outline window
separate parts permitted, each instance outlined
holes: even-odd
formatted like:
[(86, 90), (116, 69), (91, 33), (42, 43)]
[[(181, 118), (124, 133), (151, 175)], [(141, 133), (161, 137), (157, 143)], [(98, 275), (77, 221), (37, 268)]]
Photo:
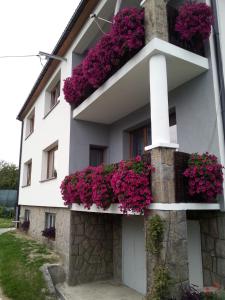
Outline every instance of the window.
[(55, 106), (55, 104), (59, 101), (60, 93), (60, 81), (58, 81), (54, 88), (51, 91), (50, 107), (50, 109)]
[(178, 143), (177, 134), (177, 130), (176, 113), (175, 108), (172, 108), (170, 111), (169, 121), (170, 125), (170, 142), (173, 143), (177, 144)]
[(90, 166), (97, 166), (103, 163), (104, 162), (105, 148), (106, 147), (94, 146), (90, 146), (90, 157), (89, 162)]
[(29, 186), (31, 185), (31, 181), (32, 165), (32, 160), (30, 160), (24, 164), (24, 173), (23, 186)]
[(59, 102), (60, 101), (60, 97), (61, 83), (60, 85), (61, 79), (61, 72), (59, 71), (58, 73), (46, 89), (45, 98), (44, 117), (45, 118)]
[[(152, 141), (151, 140), (151, 129), (150, 124), (149, 124), (136, 129), (132, 131), (130, 131), (130, 158), (133, 158), (144, 153), (144, 150), (145, 146), (151, 145)], [(169, 114), (170, 135), (170, 142), (173, 143), (177, 143), (177, 131), (176, 116), (176, 112), (175, 108), (171, 108)]]
[(55, 227), (55, 223), (56, 215), (53, 213), (45, 213), (45, 228), (50, 228)]
[(48, 147), (43, 151), (42, 164), (41, 182), (45, 182), (44, 181), (57, 178), (57, 161), (58, 145), (58, 141), (56, 141)]
[(26, 138), (32, 134), (34, 130), (35, 113), (34, 109), (27, 118), (26, 131)]
[(24, 221), (30, 221), (30, 210), (26, 209), (25, 208), (24, 217)]
[(58, 150), (58, 146), (57, 146), (53, 148), (48, 151), (47, 152), (47, 179), (54, 178), (58, 177), (57, 176), (57, 172), (55, 168), (55, 161), (56, 151)]
[(142, 155), (144, 152), (144, 147), (150, 144), (151, 144), (151, 130), (150, 125), (147, 125), (140, 128), (130, 131), (130, 157), (133, 158), (137, 156), (138, 155)]

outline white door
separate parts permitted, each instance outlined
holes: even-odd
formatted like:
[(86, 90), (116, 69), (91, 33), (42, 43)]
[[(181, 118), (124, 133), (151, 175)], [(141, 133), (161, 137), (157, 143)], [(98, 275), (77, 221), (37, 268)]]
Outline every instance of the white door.
[(192, 284), (201, 288), (203, 287), (203, 280), (202, 263), (201, 244), (200, 225), (198, 221), (193, 220), (189, 220), (187, 223), (187, 227), (188, 247), (188, 252), (189, 272), (189, 278), (190, 284)]
[(123, 283), (127, 286), (145, 295), (146, 293), (146, 259), (145, 248), (144, 225), (144, 218), (140, 216), (123, 216), (122, 244), (122, 275)]

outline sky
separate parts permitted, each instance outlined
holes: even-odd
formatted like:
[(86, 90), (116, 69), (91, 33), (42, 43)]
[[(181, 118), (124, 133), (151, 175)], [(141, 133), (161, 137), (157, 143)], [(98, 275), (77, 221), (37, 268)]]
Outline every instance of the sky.
[[(11, 55), (25, 55), (36, 54), (40, 51), (51, 53), (58, 40), (65, 28), (80, 1), (76, 0), (0, 0), (0, 56)], [(22, 106), (30, 92), (39, 74), (43, 68), (38, 57), (32, 57), (30, 58), (0, 58), (0, 160), (14, 163), (18, 166), (19, 158), (21, 123), (16, 118)]]

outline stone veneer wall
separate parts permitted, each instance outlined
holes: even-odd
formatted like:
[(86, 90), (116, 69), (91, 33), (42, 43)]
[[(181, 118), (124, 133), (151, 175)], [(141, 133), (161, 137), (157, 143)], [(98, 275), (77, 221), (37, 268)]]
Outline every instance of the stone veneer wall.
[(154, 202), (167, 203), (175, 203), (175, 181), (174, 158), (174, 152), (175, 150), (167, 148), (156, 148), (151, 150), (151, 164), (154, 166), (155, 170), (152, 174), (152, 191)]
[(115, 272), (115, 278), (120, 281), (121, 275), (121, 261), (120, 263), (121, 256), (120, 243), (121, 236), (120, 231), (121, 229), (119, 217), (107, 214), (76, 212), (72, 212), (71, 228), (71, 232), (70, 265), (68, 283), (71, 285), (100, 280), (112, 279)]
[(202, 250), (203, 272), (204, 286), (211, 286), (215, 284), (220, 284), (224, 289), (225, 285), (225, 212), (206, 212), (204, 213), (199, 213), (198, 217), (200, 221)]
[[(65, 272), (68, 273), (69, 263), (69, 254), (70, 232), (70, 217), (71, 213), (69, 209), (65, 208), (55, 208), (43, 207), (25, 206), (21, 206), (20, 214), (20, 218), (21, 222), (23, 222), (25, 209), (30, 210), (30, 227), (28, 231), (28, 235), (29, 235), (41, 242), (44, 243), (50, 247), (55, 249), (61, 256), (64, 264)], [(42, 231), (45, 226), (45, 213), (56, 213), (55, 229), (56, 227), (56, 236), (55, 241), (49, 240), (42, 236)]]
[[(145, 227), (149, 219), (155, 214), (160, 216), (164, 222), (165, 228), (161, 254), (161, 262), (165, 262), (165, 266), (168, 268), (169, 274), (172, 280), (173, 284), (170, 291), (171, 295), (169, 295), (175, 297), (180, 300), (180, 288), (181, 284), (189, 284), (188, 256), (187, 249), (187, 228), (186, 213), (182, 211), (153, 211), (149, 216), (145, 218)], [(155, 266), (157, 269), (158, 264), (154, 257), (147, 248), (146, 258), (147, 260), (147, 296), (150, 293), (153, 282), (154, 270)], [(146, 229), (146, 238), (148, 241), (148, 233)]]
[(167, 14), (166, 1), (164, 0), (146, 0), (144, 4), (145, 12), (145, 40), (146, 44), (152, 39), (156, 37), (162, 39), (166, 41), (168, 41), (168, 31), (167, 18)]

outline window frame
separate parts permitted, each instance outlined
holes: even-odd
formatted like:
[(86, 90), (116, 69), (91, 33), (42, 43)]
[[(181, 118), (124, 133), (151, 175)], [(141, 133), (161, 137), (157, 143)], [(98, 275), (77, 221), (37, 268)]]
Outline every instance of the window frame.
[(53, 227), (54, 229), (55, 227), (56, 217), (56, 213), (45, 212), (45, 229), (48, 229)]
[(98, 165), (104, 164), (105, 163), (106, 151), (107, 147), (105, 146), (90, 145), (89, 148), (89, 166), (94, 166), (96, 165), (92, 165), (91, 162), (91, 151), (94, 150), (98, 150), (102, 152), (101, 154), (102, 158), (101, 156), (102, 160), (101, 158), (102, 162)]
[(30, 215), (31, 211), (29, 209), (25, 209), (24, 214), (24, 221), (30, 221)]
[(28, 161), (24, 163), (23, 178), (23, 183), (22, 187), (27, 187), (31, 186), (32, 178), (32, 159), (28, 160)]
[(45, 119), (50, 113), (58, 104), (60, 102), (61, 90), (61, 71), (60, 69), (46, 89), (45, 94), (44, 112), (44, 116), (43, 119)]
[(35, 120), (35, 107), (28, 116), (26, 122), (26, 129), (25, 140), (34, 132)]

